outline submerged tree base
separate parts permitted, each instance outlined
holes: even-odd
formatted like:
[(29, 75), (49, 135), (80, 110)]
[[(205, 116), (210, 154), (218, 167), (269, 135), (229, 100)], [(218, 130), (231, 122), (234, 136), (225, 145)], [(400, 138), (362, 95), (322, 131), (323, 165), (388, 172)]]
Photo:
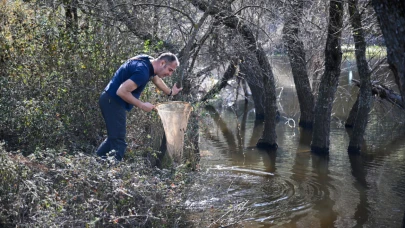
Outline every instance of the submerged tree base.
[(256, 113), (255, 118), (257, 120), (264, 120), (264, 116), (265, 118), (264, 114), (260, 114)]
[(353, 128), (354, 125), (352, 124), (346, 123), (345, 126), (345, 128)]
[(311, 121), (300, 121), (299, 124), (299, 126), (305, 129), (312, 129), (313, 127), (313, 122)]
[(329, 148), (327, 147), (323, 147), (311, 146), (311, 151), (316, 154), (324, 155), (329, 154)]
[(348, 153), (352, 154), (356, 154), (360, 153), (361, 149), (361, 147), (357, 146), (349, 146), (348, 149)]
[(268, 142), (263, 139), (259, 139), (258, 143), (256, 145), (257, 148), (269, 150), (274, 150), (278, 148), (278, 144), (276, 143), (272, 143)]

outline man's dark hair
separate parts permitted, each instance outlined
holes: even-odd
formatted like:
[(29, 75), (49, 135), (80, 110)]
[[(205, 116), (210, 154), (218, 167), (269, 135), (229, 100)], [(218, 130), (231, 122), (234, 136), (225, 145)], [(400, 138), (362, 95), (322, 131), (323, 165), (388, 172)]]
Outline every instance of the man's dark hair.
[(172, 53), (168, 52), (166, 53), (161, 53), (163, 54), (159, 55), (158, 60), (164, 60), (169, 63), (176, 62), (178, 67), (180, 64), (178, 58)]

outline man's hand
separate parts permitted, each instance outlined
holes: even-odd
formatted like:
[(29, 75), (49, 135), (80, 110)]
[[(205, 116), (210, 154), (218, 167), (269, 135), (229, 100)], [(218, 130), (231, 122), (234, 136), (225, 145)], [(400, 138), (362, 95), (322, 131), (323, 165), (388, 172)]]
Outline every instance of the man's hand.
[(172, 94), (171, 95), (173, 96), (178, 94), (183, 88), (179, 88), (177, 87), (177, 83), (175, 83), (172, 88)]
[(142, 103), (141, 108), (143, 111), (148, 112), (152, 111), (155, 107), (155, 106), (148, 102), (144, 102), (146, 103)]

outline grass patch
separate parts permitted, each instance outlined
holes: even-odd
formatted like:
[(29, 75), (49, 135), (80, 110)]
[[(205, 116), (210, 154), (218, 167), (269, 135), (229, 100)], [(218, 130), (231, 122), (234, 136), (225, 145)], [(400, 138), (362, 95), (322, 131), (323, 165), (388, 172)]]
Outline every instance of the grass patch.
[[(366, 51), (366, 57), (369, 58), (383, 58), (387, 56), (386, 47), (384, 46), (373, 45), (371, 46), (367, 46)], [(355, 46), (353, 45), (342, 45), (343, 57), (349, 59), (355, 59)]]

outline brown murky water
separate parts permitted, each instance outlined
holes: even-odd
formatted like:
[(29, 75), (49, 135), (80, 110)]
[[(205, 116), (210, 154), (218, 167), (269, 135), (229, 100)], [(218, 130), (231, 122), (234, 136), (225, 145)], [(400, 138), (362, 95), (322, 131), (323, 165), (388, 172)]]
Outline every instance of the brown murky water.
[[(405, 208), (405, 133), (403, 125), (404, 112), (383, 101), (376, 100), (370, 117), (362, 155), (348, 155), (347, 150), (349, 139), (348, 132), (344, 127), (344, 122), (354, 101), (350, 96), (356, 89), (349, 82), (349, 77), (356, 77), (352, 64), (348, 63), (348, 67), (342, 73), (340, 85), (334, 104), (330, 151), (329, 156), (321, 156), (310, 153), (311, 133), (300, 129), (297, 125), (299, 108), (291, 78), (287, 73), (278, 78), (280, 100), (279, 107), (286, 118), (280, 121), (277, 126), (278, 143), (279, 147), (277, 151), (262, 151), (255, 148), (255, 144), (261, 135), (263, 124), (255, 121), (254, 110), (252, 104), (245, 105), (243, 101), (238, 102), (236, 107), (227, 107), (228, 100), (215, 107), (208, 107), (205, 120), (206, 126), (202, 127), (200, 148), (202, 152), (201, 166), (211, 177), (204, 182), (204, 186), (197, 186), (201, 192), (198, 197), (190, 197), (189, 204), (191, 208), (217, 208), (225, 212), (228, 208), (242, 205), (251, 211), (244, 216), (244, 226), (250, 227), (400, 227)], [(283, 63), (275, 68), (275, 75), (283, 75)]]

